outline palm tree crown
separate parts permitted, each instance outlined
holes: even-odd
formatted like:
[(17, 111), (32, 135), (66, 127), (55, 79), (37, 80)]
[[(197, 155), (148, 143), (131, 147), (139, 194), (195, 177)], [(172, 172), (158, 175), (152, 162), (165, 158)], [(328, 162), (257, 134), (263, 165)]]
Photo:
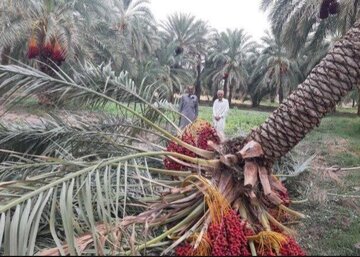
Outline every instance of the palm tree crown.
[[(238, 30), (238, 29), (233, 30), (227, 29), (227, 31), (216, 34), (210, 52), (209, 58), (214, 64), (214, 69), (213, 76), (215, 80), (222, 78), (224, 79), (224, 87), (225, 97), (229, 99), (229, 104), (231, 104), (231, 100), (234, 87), (241, 87), (246, 88), (246, 83), (248, 75), (245, 65), (248, 52), (255, 44), (247, 34), (242, 29)], [(228, 82), (230, 86), (229, 95), (227, 95), (228, 89)]]

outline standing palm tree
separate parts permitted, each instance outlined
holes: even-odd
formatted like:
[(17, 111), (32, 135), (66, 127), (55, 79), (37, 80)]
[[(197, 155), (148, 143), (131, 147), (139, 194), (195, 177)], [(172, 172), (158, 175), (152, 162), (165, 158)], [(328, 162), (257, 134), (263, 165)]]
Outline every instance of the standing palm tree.
[[(302, 48), (309, 38), (312, 38), (312, 43), (310, 44), (314, 49), (318, 48), (327, 37), (341, 37), (351, 28), (360, 16), (360, 2), (357, 0), (341, 1), (339, 2), (334, 0), (330, 1), (318, 0), (305, 1), (305, 0), (288, 1), (284, 0), (275, 1), (269, 0), (262, 0), (262, 8), (269, 11), (269, 16), (272, 22), (272, 26), (277, 34), (282, 35), (282, 39), (290, 50), (293, 56), (297, 55), (298, 51)], [(322, 16), (324, 5), (326, 3), (334, 2), (337, 8), (330, 8), (326, 11), (329, 15)], [(360, 105), (358, 105), (358, 113), (360, 113)]]
[[(3, 12), (9, 13), (8, 18), (1, 19), (0, 45), (3, 46), (2, 59), (2, 63), (6, 63), (7, 59), (3, 57), (10, 54), (20, 60), (26, 60), (25, 55), (27, 50), (27, 58), (32, 59), (34, 58), (40, 61), (35, 63), (40, 70), (50, 75), (54, 75), (59, 66), (66, 60), (74, 60), (85, 59), (84, 55), (90, 58), (89, 49), (84, 42), (81, 31), (83, 27), (88, 27), (82, 23), (89, 14), (94, 14), (95, 10), (102, 10), (104, 15), (104, 10), (108, 9), (104, 3), (100, 4), (95, 1), (65, 1), (43, 0), (19, 1), (15, 1), (3, 1), (1, 7)], [(52, 104), (51, 97), (44, 92), (38, 95), (40, 104)]]
[(312, 0), (308, 1), (302, 0), (289, 1), (283, 0), (276, 1), (270, 0), (262, 0), (262, 10), (269, 10), (269, 18), (271, 21), (273, 31), (276, 36), (280, 37), (290, 52), (291, 57), (295, 57), (300, 49), (306, 44), (311, 34), (315, 34), (312, 38), (312, 44), (315, 46), (322, 42), (327, 35), (336, 31), (334, 26), (335, 18), (333, 15), (327, 19), (320, 19), (319, 16), (320, 6), (323, 0)]
[(263, 76), (266, 72), (265, 70), (266, 66), (259, 62), (261, 55), (261, 49), (262, 51), (261, 45), (256, 45), (250, 50), (249, 55), (247, 59), (246, 68), (249, 75), (247, 85), (248, 85), (246, 93), (250, 95), (252, 107), (256, 107), (259, 106), (261, 101), (264, 96), (270, 93), (268, 87), (263, 87), (259, 85), (263, 82)]
[[(27, 46), (29, 58), (38, 58), (40, 61), (47, 62), (48, 57), (52, 58), (53, 51), (61, 51), (57, 53), (65, 59), (74, 58), (74, 51), (79, 41), (78, 35), (73, 16), (74, 11), (73, 6), (68, 3), (49, 0), (33, 0), (31, 1), (21, 1), (27, 4), (20, 4), (20, 1), (3, 1), (2, 11), (10, 13), (9, 17), (14, 17), (14, 20), (3, 21), (2, 26), (0, 45), (5, 46), (9, 45), (14, 46), (22, 45), (24, 50), (25, 42), (29, 41)], [(40, 66), (44, 71), (46, 66)], [(20, 57), (21, 60), (25, 59)]]
[(76, 46), (75, 50), (77, 59), (82, 63), (90, 60), (98, 64), (111, 60), (114, 64), (116, 60), (113, 42), (116, 40), (112, 26), (116, 21), (117, 16), (111, 4), (111, 0), (98, 1), (94, 0), (78, 0), (70, 2), (74, 11), (74, 22), (77, 28), (79, 42)]
[(194, 78), (190, 70), (184, 68), (178, 65), (179, 60), (182, 57), (178, 56), (174, 56), (174, 53), (178, 45), (174, 42), (168, 44), (164, 41), (161, 42), (161, 47), (156, 51), (156, 55), (159, 69), (156, 75), (158, 77), (157, 81), (161, 84), (165, 84), (169, 89), (171, 93), (169, 95), (169, 101), (173, 102), (173, 98), (175, 93), (181, 93), (183, 85), (190, 84), (193, 82)]
[(176, 46), (174, 54), (178, 59), (177, 67), (188, 68), (193, 70), (196, 77), (195, 86), (195, 93), (200, 100), (201, 90), (201, 75), (203, 67), (203, 61), (205, 57), (207, 47), (208, 37), (210, 30), (207, 24), (200, 20), (196, 20), (195, 17), (189, 14), (176, 13), (169, 16), (166, 21), (162, 23), (163, 32), (162, 36), (165, 42), (169, 43), (174, 43)]
[(266, 31), (266, 36), (262, 38), (264, 48), (258, 60), (257, 69), (254, 70), (254, 73), (263, 73), (261, 83), (258, 84), (258, 87), (268, 87), (273, 97), (277, 94), (279, 97), (279, 102), (282, 103), (285, 96), (286, 96), (285, 92), (289, 91), (293, 88), (298, 84), (302, 74), (299, 67), (297, 60), (289, 57), (289, 54), (286, 49), (281, 43), (279, 38), (273, 35)]
[(27, 10), (33, 8), (37, 4), (35, 0), (31, 1), (18, 1), (12, 2), (6, 1), (2, 1), (0, 5), (0, 11), (3, 13), (0, 17), (0, 42), (1, 60), (1, 64), (8, 64), (11, 51), (19, 45), (25, 45), (27, 40), (24, 40), (23, 35), (27, 33), (29, 26), (28, 22), (23, 18), (23, 10)]
[(126, 48), (131, 57), (141, 61), (146, 59), (146, 54), (152, 54), (159, 45), (156, 41), (159, 41), (156, 35), (155, 21), (152, 13), (149, 7), (149, 0), (111, 0), (113, 1), (117, 22), (116, 20), (115, 30), (119, 39), (119, 50)]
[[(44, 1), (31, 1), (32, 5), (25, 10), (20, 11), (16, 8), (17, 0), (14, 4), (9, 1), (9, 5), (4, 11), (8, 9), (16, 11), (20, 19), (16, 22), (26, 22), (26, 25), (21, 32), (26, 32), (17, 37), (13, 37), (11, 33), (20, 33), (17, 31), (11, 31), (9, 28), (2, 33), (1, 37), (3, 42), (0, 43), (3, 45), (15, 45), (24, 41), (28, 38), (28, 51), (27, 55), (28, 59), (35, 58), (40, 61), (38, 64), (40, 70), (50, 75), (54, 75), (54, 70), (73, 53), (74, 42), (78, 41), (76, 38), (77, 34), (76, 29), (73, 25), (73, 9), (65, 4), (57, 4), (51, 0)], [(45, 93), (38, 94), (39, 104), (52, 104), (51, 97)]]
[[(209, 58), (214, 64), (213, 76), (218, 79), (223, 78), (224, 80), (224, 97), (228, 98), (230, 106), (231, 104), (233, 90), (236, 85), (242, 85), (245, 89), (248, 75), (245, 65), (248, 51), (254, 46), (254, 42), (250, 41), (250, 37), (242, 29), (238, 30), (236, 29), (232, 31), (227, 28), (226, 32), (222, 32), (215, 36), (214, 44), (210, 53)], [(228, 83), (229, 85), (229, 91), (228, 88)]]

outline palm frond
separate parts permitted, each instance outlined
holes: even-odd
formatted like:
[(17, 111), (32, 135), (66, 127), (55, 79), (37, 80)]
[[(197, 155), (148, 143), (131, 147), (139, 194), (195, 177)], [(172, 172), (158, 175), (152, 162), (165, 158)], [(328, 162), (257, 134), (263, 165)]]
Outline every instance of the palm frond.
[[(106, 158), (112, 155), (122, 155), (126, 153), (142, 151), (148, 151), (152, 149), (163, 149), (160, 144), (161, 136), (157, 136), (158, 144), (153, 144), (143, 138), (131, 136), (134, 130), (138, 130), (131, 121), (112, 115), (112, 116), (105, 113), (82, 115), (65, 113), (60, 116), (51, 113), (47, 119), (41, 118), (38, 123), (29, 124), (25, 123), (7, 123), (3, 122), (0, 127), (1, 134), (0, 141), (3, 149), (20, 152), (28, 154), (37, 154), (72, 160), (86, 156), (91, 159), (102, 158)], [(146, 134), (148, 138), (154, 132), (148, 131)], [(6, 154), (0, 159), (4, 159), (8, 155)]]
[[(59, 78), (54, 78), (35, 69), (26, 66), (2, 65), (0, 69), (3, 73), (1, 79), (0, 90), (4, 89), (8, 91), (11, 89), (13, 93), (20, 89), (24, 89), (25, 96), (49, 90), (49, 92), (57, 93), (61, 93), (59, 100), (69, 94), (72, 97), (76, 96), (80, 103), (83, 102), (91, 103), (88, 98), (90, 96), (95, 96), (95, 104), (103, 104), (106, 102), (114, 103), (121, 111), (124, 118), (129, 118), (140, 127), (145, 128), (150, 127), (164, 135), (167, 138), (176, 142), (190, 150), (197, 152), (200, 156), (209, 157), (213, 155), (211, 152), (197, 149), (197, 148), (185, 143), (165, 129), (151, 121), (148, 117), (154, 117), (152, 113), (157, 112), (157, 117), (161, 117), (167, 122), (175, 128), (178, 129), (176, 125), (161, 111), (154, 105), (148, 102), (136, 92), (133, 82), (123, 73), (118, 77), (111, 78), (115, 74), (109, 69), (104, 70), (105, 78), (104, 84), (98, 84), (92, 79), (88, 80), (80, 76), (76, 79), (80, 82), (78, 83), (61, 70), (55, 72)], [(137, 101), (133, 102), (131, 106), (120, 101), (128, 99), (131, 97)], [(16, 102), (25, 97), (22, 96), (7, 101), (10, 102)], [(146, 87), (140, 86), (140, 92), (146, 92)], [(109, 88), (107, 84), (114, 83), (115, 87)], [(148, 113), (148, 109), (154, 110), (152, 112)], [(96, 74), (96, 70), (91, 71)], [(86, 85), (87, 81), (91, 85)], [(140, 101), (140, 106), (136, 103)], [(146, 106), (148, 108), (141, 108)]]
[[(17, 17), (9, 21), (4, 20), (0, 21), (0, 24), (8, 23), (8, 26), (2, 26), (3, 30), (0, 33), (0, 45), (3, 46), (14, 46), (23, 41), (24, 34), (25, 35), (30, 36), (29, 32), (31, 27), (31, 23), (27, 20), (19, 17)], [(0, 19), (4, 19), (3, 15)], [(7, 20), (10, 17), (6, 17)]]
[[(2, 248), (4, 254), (33, 254), (35, 247), (35, 236), (39, 234), (45, 237), (51, 235), (60, 252), (74, 254), (80, 254), (84, 251), (81, 244), (74, 239), (88, 232), (88, 239), (96, 253), (106, 249), (112, 249), (119, 253), (121, 249), (113, 249), (114, 238), (108, 238), (108, 243), (97, 245), (98, 239), (98, 233), (108, 233), (120, 224), (126, 229), (131, 224), (145, 222), (149, 216), (147, 212), (135, 217), (130, 215), (143, 212), (146, 205), (142, 204), (150, 201), (157, 201), (161, 199), (158, 193), (164, 190), (175, 189), (172, 185), (179, 184), (165, 178), (172, 172), (148, 167), (148, 157), (171, 155), (192, 160), (187, 157), (172, 153), (160, 152), (148, 152), (146, 153), (130, 154), (120, 157), (114, 157), (92, 162), (81, 160), (67, 160), (31, 155), (20, 157), (23, 163), (17, 161), (15, 166), (4, 161), (0, 166), (0, 174), (16, 173), (25, 169), (30, 173), (26, 178), (20, 180), (14, 179), (0, 183), (0, 211), (2, 215), (0, 219), (0, 234), (3, 239)], [(194, 216), (202, 213), (203, 205), (193, 204), (198, 201), (196, 197), (184, 209), (182, 201), (170, 200), (170, 205), (159, 202), (158, 207), (148, 211), (155, 214), (153, 224), (167, 224), (174, 220), (184, 218), (190, 211), (190, 214), (182, 223), (187, 222)], [(157, 217), (166, 205), (173, 218), (165, 220), (161, 217)], [(188, 175), (188, 172), (172, 171), (180, 176)], [(109, 228), (102, 232), (97, 223)], [(54, 227), (64, 227), (63, 231), (55, 232)], [(154, 180), (151, 174), (158, 174), (160, 179)], [(67, 240), (66, 248), (61, 245), (61, 240)], [(166, 232), (165, 236), (175, 230), (178, 226)], [(177, 210), (176, 205), (182, 208), (182, 212), (172, 211)], [(159, 239), (149, 240), (149, 245)], [(41, 238), (37, 238), (36, 243), (41, 242)], [(141, 244), (138, 249), (144, 249)], [(16, 158), (14, 151), (12, 158)], [(192, 162), (199, 162), (197, 158)], [(163, 235), (157, 238), (163, 239)], [(195, 215), (191, 214), (196, 210)], [(88, 248), (87, 244), (83, 248)]]

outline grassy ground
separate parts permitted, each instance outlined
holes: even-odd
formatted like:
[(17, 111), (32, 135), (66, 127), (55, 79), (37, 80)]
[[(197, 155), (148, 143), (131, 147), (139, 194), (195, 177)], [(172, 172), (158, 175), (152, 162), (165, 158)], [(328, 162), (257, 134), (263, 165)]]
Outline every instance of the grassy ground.
[(301, 177), (309, 184), (303, 188), (307, 188), (307, 196), (310, 201), (301, 207), (304, 213), (311, 217), (303, 222), (300, 227), (300, 233), (302, 245), (306, 247), (311, 255), (321, 255), (360, 256), (360, 247), (356, 246), (360, 241), (360, 169), (345, 171), (326, 170), (326, 167), (360, 167), (360, 118), (353, 118), (345, 117), (331, 116), (324, 119), (319, 127), (309, 134), (307, 138), (296, 147), (303, 151), (307, 150), (318, 155), (313, 163), (310, 172)]
[[(294, 150), (309, 156), (317, 154), (308, 171), (293, 179), (289, 179), (285, 182), (293, 198), (309, 200), (305, 203), (293, 207), (309, 216), (294, 227), (298, 232), (297, 238), (309, 255), (338, 256), (360, 256), (360, 169), (349, 171), (337, 171), (329, 167), (360, 167), (360, 118), (355, 116), (356, 109), (340, 109), (336, 110), (345, 112), (329, 116), (323, 119), (321, 125), (313, 131), (297, 146)], [(264, 112), (247, 110), (240, 110), (235, 108), (230, 110), (226, 123), (226, 135), (230, 137), (247, 133), (252, 129), (263, 123), (271, 112)], [(35, 101), (23, 102), (19, 108), (25, 111), (40, 115), (44, 110), (38, 107)], [(211, 107), (200, 106), (200, 117), (211, 122)], [(112, 113), (116, 112), (115, 106), (109, 105), (105, 110)]]
[[(228, 136), (232, 136), (240, 133), (244, 133), (248, 132), (253, 128), (257, 127), (258, 125), (262, 124), (269, 115), (270, 114), (266, 112), (252, 111), (245, 111), (237, 109), (230, 109), (226, 122), (225, 134)], [(212, 109), (208, 107), (201, 106), (199, 110), (199, 117), (207, 120), (212, 123)]]

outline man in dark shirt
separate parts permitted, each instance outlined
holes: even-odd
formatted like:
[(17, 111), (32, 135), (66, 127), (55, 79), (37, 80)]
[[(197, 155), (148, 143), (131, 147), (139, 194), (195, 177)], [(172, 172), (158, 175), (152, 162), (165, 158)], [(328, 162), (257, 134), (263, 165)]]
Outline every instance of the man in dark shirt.
[(184, 128), (187, 125), (196, 119), (198, 115), (198, 100), (196, 95), (194, 95), (194, 87), (190, 85), (189, 85), (185, 94), (183, 94), (180, 100), (179, 107), (179, 111), (182, 115), (180, 119), (180, 128)]

